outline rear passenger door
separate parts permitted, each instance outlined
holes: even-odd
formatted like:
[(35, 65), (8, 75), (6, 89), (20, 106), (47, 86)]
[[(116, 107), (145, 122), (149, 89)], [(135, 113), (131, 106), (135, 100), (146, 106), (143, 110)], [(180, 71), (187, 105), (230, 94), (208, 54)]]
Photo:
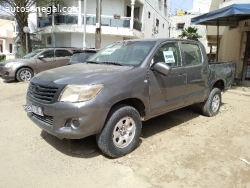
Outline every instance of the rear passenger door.
[(57, 67), (57, 63), (54, 56), (54, 50), (47, 50), (43, 52), (42, 52), (37, 59), (37, 73), (50, 69), (55, 68)]
[(56, 59), (57, 63), (57, 67), (65, 66), (69, 61), (71, 56), (73, 55), (69, 52), (70, 51), (59, 49), (58, 51), (58, 48), (55, 52)]
[(203, 101), (205, 94), (206, 88), (204, 79), (207, 77), (208, 71), (207, 65), (204, 62), (204, 58), (202, 55), (201, 46), (196, 43), (188, 43), (182, 42), (181, 47), (184, 59), (187, 76), (186, 98), (185, 102), (185, 106), (189, 105), (194, 103)]

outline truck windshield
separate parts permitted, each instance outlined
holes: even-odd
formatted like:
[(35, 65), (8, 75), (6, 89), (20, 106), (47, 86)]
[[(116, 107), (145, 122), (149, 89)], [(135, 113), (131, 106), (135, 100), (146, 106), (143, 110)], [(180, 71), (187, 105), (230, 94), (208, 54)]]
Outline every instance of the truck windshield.
[(133, 66), (135, 67), (140, 65), (155, 44), (155, 41), (124, 41), (122, 42), (114, 43), (106, 47), (89, 59), (89, 61), (94, 62), (101, 64), (119, 65), (128, 66)]
[(84, 62), (95, 53), (78, 53), (76, 54), (75, 54), (71, 57), (70, 62)]
[(23, 57), (23, 58), (28, 59), (33, 57), (40, 53), (42, 50), (37, 50), (33, 51)]

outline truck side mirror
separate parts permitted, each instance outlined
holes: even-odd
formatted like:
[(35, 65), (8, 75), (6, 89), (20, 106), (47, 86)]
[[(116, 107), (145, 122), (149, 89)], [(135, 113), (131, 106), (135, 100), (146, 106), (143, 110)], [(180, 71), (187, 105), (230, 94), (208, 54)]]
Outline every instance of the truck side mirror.
[(169, 76), (171, 74), (171, 70), (172, 68), (170, 66), (163, 62), (159, 62), (155, 63), (152, 67), (152, 71), (153, 70), (164, 76)]

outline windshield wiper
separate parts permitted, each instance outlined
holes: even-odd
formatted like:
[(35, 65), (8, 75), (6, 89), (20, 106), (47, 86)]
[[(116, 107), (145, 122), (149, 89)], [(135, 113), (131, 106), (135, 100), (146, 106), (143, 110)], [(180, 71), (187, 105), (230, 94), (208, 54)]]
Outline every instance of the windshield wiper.
[(86, 63), (95, 64), (100, 64), (100, 63), (93, 61), (85, 61)]
[(103, 64), (108, 64), (112, 65), (123, 66), (122, 64), (115, 62), (100, 62)]

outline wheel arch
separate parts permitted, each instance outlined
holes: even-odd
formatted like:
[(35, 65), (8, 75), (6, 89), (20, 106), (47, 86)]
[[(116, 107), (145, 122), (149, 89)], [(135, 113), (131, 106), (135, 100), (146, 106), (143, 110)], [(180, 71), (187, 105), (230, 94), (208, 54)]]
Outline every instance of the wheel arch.
[(139, 113), (142, 118), (146, 116), (146, 111), (144, 103), (139, 99), (137, 98), (127, 98), (129, 99), (125, 99), (117, 102), (113, 104), (109, 112), (116, 106), (120, 104), (128, 105), (134, 107)]
[(220, 79), (220, 80), (215, 81), (212, 86), (211, 91), (213, 88), (217, 88), (221, 90), (222, 91), (226, 90), (225, 89), (225, 84), (224, 80)]
[(17, 79), (17, 74), (20, 69), (24, 68), (28, 68), (32, 70), (34, 75), (36, 73), (34, 71), (31, 67), (27, 66), (22, 66), (18, 68), (17, 68), (15, 72), (15, 79)]

